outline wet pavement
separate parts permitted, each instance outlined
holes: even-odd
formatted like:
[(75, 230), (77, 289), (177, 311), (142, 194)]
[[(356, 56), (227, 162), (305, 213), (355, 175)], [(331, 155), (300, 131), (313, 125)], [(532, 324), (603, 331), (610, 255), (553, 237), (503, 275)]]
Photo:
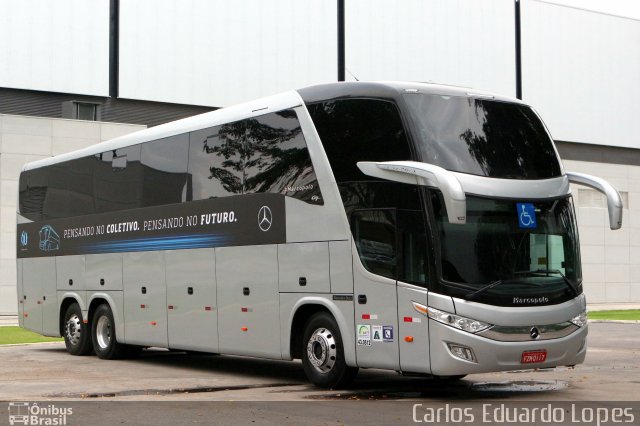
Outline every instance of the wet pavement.
[[(63, 343), (51, 343), (0, 347), (0, 402), (0, 425), (7, 424), (12, 411), (37, 406), (46, 413), (67, 411), (68, 415), (42, 415), (38, 418), (59, 419), (57, 424), (110, 425), (114, 424), (172, 426), (180, 424), (253, 425), (399, 425), (416, 423), (485, 425), (487, 415), (505, 424), (503, 415), (526, 409), (540, 413), (551, 410), (562, 416), (597, 412), (609, 415), (614, 409), (627, 410), (640, 422), (640, 324), (590, 323), (589, 348), (586, 362), (573, 368), (566, 367), (473, 375), (454, 382), (417, 377), (405, 377), (392, 372), (363, 368), (352, 386), (345, 390), (322, 390), (307, 383), (300, 362), (273, 361), (231, 356), (197, 355), (153, 349), (145, 351), (135, 360), (103, 361), (94, 356), (74, 357), (67, 354)], [(595, 424), (564, 417), (552, 424)], [(513, 424), (544, 424), (520, 420)]]
[(394, 372), (362, 368), (351, 388), (339, 391), (317, 389), (306, 382), (300, 362), (274, 361), (230, 356), (194, 355), (157, 349), (145, 350), (137, 360), (103, 361), (94, 356), (74, 357), (67, 354), (62, 343), (0, 347), (0, 400), (146, 400), (175, 400), (270, 401), (367, 400), (438, 401), (445, 400), (464, 401), (521, 399), (529, 401), (556, 400), (572, 401), (611, 400), (636, 401), (640, 394), (640, 324), (590, 323), (589, 348), (586, 363), (573, 367), (473, 375), (451, 382), (418, 377), (404, 377)]

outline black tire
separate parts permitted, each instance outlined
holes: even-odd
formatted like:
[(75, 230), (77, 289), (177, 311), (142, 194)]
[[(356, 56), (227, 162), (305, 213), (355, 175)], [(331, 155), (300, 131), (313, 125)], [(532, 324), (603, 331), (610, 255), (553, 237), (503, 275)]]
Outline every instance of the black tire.
[(344, 348), (339, 328), (333, 316), (326, 312), (320, 312), (313, 315), (306, 324), (302, 344), (302, 362), (305, 373), (310, 382), (319, 387), (328, 388), (341, 388), (347, 386), (355, 377), (358, 371), (358, 367), (349, 367), (346, 363), (344, 357)]
[(84, 323), (81, 310), (77, 303), (72, 303), (67, 309), (64, 315), (63, 330), (63, 335), (66, 348), (70, 355), (82, 356), (90, 354), (93, 350), (91, 335), (91, 330), (89, 325)]
[(141, 347), (122, 344), (117, 342), (116, 337), (116, 328), (115, 323), (111, 309), (108, 304), (101, 304), (95, 311), (91, 325), (91, 334), (94, 350), (97, 356), (102, 359), (120, 359), (130, 357), (136, 355), (140, 352)]

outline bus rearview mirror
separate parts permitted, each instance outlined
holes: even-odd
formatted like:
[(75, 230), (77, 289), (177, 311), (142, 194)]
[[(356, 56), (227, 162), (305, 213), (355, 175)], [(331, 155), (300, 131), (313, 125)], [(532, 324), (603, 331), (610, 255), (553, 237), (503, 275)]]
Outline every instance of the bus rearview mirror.
[(442, 193), (447, 212), (448, 219), (451, 224), (466, 224), (466, 197), (460, 182), (453, 173), (438, 166), (426, 163), (411, 161), (392, 161), (390, 162), (358, 162), (357, 166), (366, 175), (392, 181), (438, 188)]
[(610, 229), (615, 230), (620, 229), (622, 224), (623, 205), (621, 196), (615, 188), (605, 180), (598, 177), (586, 174), (574, 172), (565, 172), (571, 183), (587, 186), (592, 188), (606, 195)]

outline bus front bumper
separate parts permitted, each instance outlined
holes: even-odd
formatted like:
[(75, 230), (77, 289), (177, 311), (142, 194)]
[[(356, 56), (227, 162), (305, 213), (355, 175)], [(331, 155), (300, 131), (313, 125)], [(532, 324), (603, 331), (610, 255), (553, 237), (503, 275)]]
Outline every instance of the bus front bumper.
[[(435, 321), (431, 320), (429, 329), (431, 346), (431, 369), (433, 375), (442, 376), (452, 376), (466, 374), (519, 370), (537, 368), (550, 368), (560, 366), (572, 366), (583, 362), (586, 355), (586, 340), (588, 332), (587, 326), (581, 327), (571, 334), (561, 338), (546, 340), (536, 340), (521, 342), (508, 342), (494, 340), (462, 331)], [(450, 346), (455, 346), (472, 349), (475, 361), (470, 361), (454, 356)], [(535, 352), (540, 353), (546, 350), (546, 360), (542, 362), (528, 363), (522, 363), (524, 352)]]

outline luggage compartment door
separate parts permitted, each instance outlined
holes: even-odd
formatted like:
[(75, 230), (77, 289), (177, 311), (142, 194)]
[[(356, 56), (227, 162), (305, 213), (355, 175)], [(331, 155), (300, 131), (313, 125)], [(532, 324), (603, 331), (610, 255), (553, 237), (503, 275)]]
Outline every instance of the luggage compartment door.
[(220, 352), (224, 353), (281, 359), (280, 336), (277, 245), (262, 245), (260, 246), (229, 247), (215, 248), (216, 260), (216, 276), (218, 288), (219, 312), (218, 310)]
[(216, 295), (215, 266), (215, 249), (197, 249), (195, 250), (178, 250), (165, 252), (167, 289), (168, 334), (169, 348), (211, 352), (218, 352), (217, 304)]
[(164, 347), (168, 347), (167, 329), (166, 290), (164, 252), (155, 251), (153, 252), (146, 252), (124, 253), (123, 258), (123, 270), (125, 333), (126, 343), (139, 345)]
[[(23, 259), (23, 299), (24, 309), (23, 313), (24, 327), (39, 333), (43, 333), (43, 304), (47, 302), (52, 305), (57, 313), (57, 303), (55, 291), (55, 257), (42, 257), (38, 258)], [(53, 296), (46, 297), (45, 290), (48, 284), (53, 284)], [(56, 318), (53, 325), (57, 328), (58, 323)], [(47, 329), (49, 330), (51, 325), (47, 323)], [(47, 295), (52, 291), (46, 291)]]

